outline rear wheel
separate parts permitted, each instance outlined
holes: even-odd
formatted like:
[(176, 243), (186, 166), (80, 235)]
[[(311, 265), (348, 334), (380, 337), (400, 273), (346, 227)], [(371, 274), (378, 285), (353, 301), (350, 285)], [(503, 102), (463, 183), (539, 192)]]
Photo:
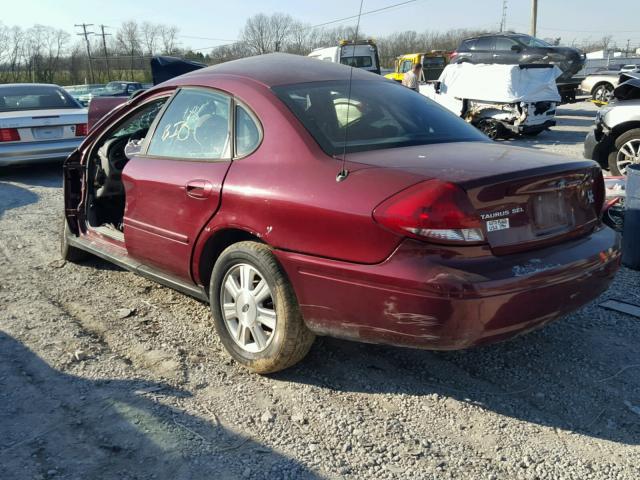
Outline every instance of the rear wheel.
[(640, 164), (640, 128), (636, 128), (628, 131), (619, 136), (615, 141), (615, 149), (609, 154), (608, 159), (609, 169), (612, 175), (617, 176), (621, 176), (626, 175), (626, 170), (629, 165), (634, 164)]
[(68, 241), (69, 234), (71, 235), (66, 218), (63, 217), (60, 238), (60, 252), (63, 260), (73, 263), (79, 263), (87, 259), (89, 255), (88, 253), (70, 245)]
[(491, 139), (494, 140), (501, 138), (505, 135), (503, 126), (498, 121), (491, 119), (485, 119), (478, 120), (476, 127)]
[(252, 241), (238, 242), (224, 250), (216, 262), (212, 273), (210, 285), (210, 303), (216, 329), (225, 348), (234, 359), (256, 373), (272, 373), (289, 367), (300, 361), (308, 352), (315, 337), (304, 324), (295, 295), (288, 279), (268, 246)]

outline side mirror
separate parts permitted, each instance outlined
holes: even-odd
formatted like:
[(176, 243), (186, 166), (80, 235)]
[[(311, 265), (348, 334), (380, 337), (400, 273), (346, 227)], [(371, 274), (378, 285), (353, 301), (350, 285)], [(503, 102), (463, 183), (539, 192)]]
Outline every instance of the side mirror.
[(130, 139), (127, 143), (124, 149), (124, 153), (127, 159), (131, 160), (130, 159), (136, 155), (140, 153), (142, 147), (143, 139)]
[(512, 45), (511, 48), (512, 51), (516, 52), (520, 52), (522, 51), (522, 47), (518, 45)]

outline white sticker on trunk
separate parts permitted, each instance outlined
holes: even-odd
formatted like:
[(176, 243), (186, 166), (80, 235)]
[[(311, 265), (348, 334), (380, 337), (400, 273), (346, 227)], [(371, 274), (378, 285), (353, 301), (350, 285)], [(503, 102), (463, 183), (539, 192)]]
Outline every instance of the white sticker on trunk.
[(509, 222), (509, 218), (502, 218), (500, 219), (490, 220), (486, 222), (487, 231), (490, 232), (502, 230), (510, 228)]

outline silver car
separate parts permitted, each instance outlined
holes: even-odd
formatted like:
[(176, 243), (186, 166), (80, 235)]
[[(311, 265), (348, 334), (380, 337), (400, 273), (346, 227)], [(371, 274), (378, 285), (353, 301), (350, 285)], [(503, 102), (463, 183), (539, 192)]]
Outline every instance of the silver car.
[(17, 164), (48, 161), (62, 161), (78, 146), (87, 134), (87, 110), (59, 86), (46, 84), (0, 84), (0, 167)]
[(613, 90), (618, 86), (620, 71), (603, 71), (588, 75), (581, 83), (580, 89), (583, 93), (591, 95), (592, 101), (598, 105), (605, 105), (611, 98)]
[(595, 125), (592, 130), (587, 136), (584, 143), (584, 156), (598, 162), (605, 169), (609, 169), (612, 175), (617, 176), (625, 175), (627, 167), (634, 162), (640, 164), (640, 78), (636, 79), (631, 78), (625, 82), (614, 91), (615, 100), (597, 112)]

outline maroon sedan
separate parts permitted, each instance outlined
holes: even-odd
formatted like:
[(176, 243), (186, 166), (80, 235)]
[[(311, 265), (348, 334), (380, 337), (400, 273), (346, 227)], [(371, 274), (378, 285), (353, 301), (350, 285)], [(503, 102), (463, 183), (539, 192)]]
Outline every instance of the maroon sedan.
[(65, 165), (65, 226), (61, 250), (67, 260), (78, 261), (88, 252), (210, 303), (217, 332), (232, 357), (253, 371), (265, 373), (287, 368), (306, 356), (316, 334), (430, 349), (459, 349), (509, 338), (552, 321), (595, 298), (608, 287), (618, 267), (620, 255), (617, 235), (598, 218), (603, 201), (603, 181), (599, 167), (592, 161), (566, 159), (531, 149), (518, 149), (491, 142), (472, 127), (424, 97), (382, 77), (354, 69), (351, 86), (348, 67), (283, 53), (234, 61), (184, 75), (144, 92), (100, 121)]

